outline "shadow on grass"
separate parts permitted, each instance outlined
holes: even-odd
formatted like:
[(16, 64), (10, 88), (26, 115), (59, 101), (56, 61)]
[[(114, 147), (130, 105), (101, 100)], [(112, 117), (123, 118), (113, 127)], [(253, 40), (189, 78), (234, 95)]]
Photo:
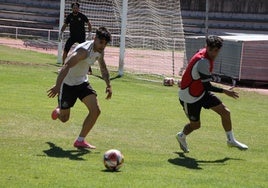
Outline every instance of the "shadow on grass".
[[(122, 77), (123, 76), (117, 75), (113, 77), (110, 77), (110, 80), (114, 80)], [(92, 76), (94, 76), (98, 78), (103, 79), (102, 76), (96, 74), (92, 74)]]
[(180, 166), (191, 169), (199, 170), (203, 169), (200, 166), (200, 164), (223, 164), (227, 161), (230, 160), (240, 160), (242, 159), (238, 159), (226, 157), (222, 159), (214, 160), (213, 161), (197, 160), (197, 159), (186, 156), (185, 155), (183, 152), (174, 152), (180, 156), (177, 158), (172, 159), (168, 159), (168, 163), (169, 162), (172, 164)]
[[(110, 77), (110, 80), (114, 80), (122, 77), (121, 75), (117, 75), (113, 77)], [(95, 74), (91, 74), (91, 76), (93, 76), (103, 80), (102, 76)], [(59, 74), (59, 68), (57, 71), (53, 71), (53, 73), (58, 74)], [(58, 67), (60, 67), (59, 65)]]
[(112, 173), (120, 173), (122, 171), (118, 170), (111, 170), (105, 169), (100, 171), (103, 171), (101, 172)]
[(42, 151), (46, 154), (46, 155), (50, 157), (61, 158), (69, 158), (71, 160), (85, 160), (81, 157), (84, 155), (90, 153), (90, 151), (86, 149), (72, 150), (64, 150), (60, 147), (56, 146), (55, 144), (50, 142), (46, 142), (50, 147), (50, 149)]

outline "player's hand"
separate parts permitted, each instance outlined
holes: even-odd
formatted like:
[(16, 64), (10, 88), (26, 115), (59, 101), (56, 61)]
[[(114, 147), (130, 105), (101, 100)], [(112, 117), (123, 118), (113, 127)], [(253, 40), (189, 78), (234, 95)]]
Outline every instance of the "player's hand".
[(60, 89), (55, 86), (54, 86), (47, 91), (48, 94), (46, 95), (50, 98), (53, 98), (58, 95), (58, 94), (60, 90)]
[(58, 40), (61, 41), (63, 40), (63, 33), (62, 30), (59, 34), (59, 36)]
[(233, 91), (234, 86), (233, 88), (232, 86), (229, 90), (224, 89), (223, 91), (226, 95), (231, 97), (235, 99), (239, 98), (239, 94), (237, 92)]
[(111, 86), (107, 86), (109, 87), (106, 87), (106, 91), (107, 95), (106, 97), (107, 101), (109, 99), (111, 99), (112, 95), (112, 90)]

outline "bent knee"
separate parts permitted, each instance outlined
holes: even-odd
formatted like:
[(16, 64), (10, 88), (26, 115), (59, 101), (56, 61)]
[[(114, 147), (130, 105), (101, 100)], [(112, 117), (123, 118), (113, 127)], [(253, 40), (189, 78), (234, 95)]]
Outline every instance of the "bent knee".
[(224, 106), (223, 110), (222, 110), (220, 115), (224, 117), (230, 116), (231, 113), (229, 109), (225, 106)]
[(98, 116), (101, 114), (101, 111), (99, 107), (98, 106), (94, 108), (89, 111), (89, 113), (93, 115)]

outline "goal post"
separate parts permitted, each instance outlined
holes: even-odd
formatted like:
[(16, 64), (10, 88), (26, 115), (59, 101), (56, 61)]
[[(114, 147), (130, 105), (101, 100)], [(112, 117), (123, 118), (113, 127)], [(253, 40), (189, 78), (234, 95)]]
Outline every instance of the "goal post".
[[(80, 11), (88, 17), (92, 26), (92, 33), (94, 34), (97, 28), (104, 26), (108, 28), (112, 35), (112, 41), (105, 51), (105, 59), (108, 66), (114, 70), (118, 71), (118, 75), (123, 75), (125, 71), (141, 75), (177, 76), (183, 66), (184, 53), (185, 49), (185, 44), (180, 6), (180, 1), (176, 0), (161, 1), (157, 0), (79, 0), (80, 6)], [(72, 0), (65, 0), (65, 5), (64, 14), (65, 16), (71, 12), (71, 7)]]
[[(64, 22), (64, 18), (65, 6), (65, 0), (61, 0), (60, 5), (60, 15), (59, 22), (59, 26), (58, 37), (60, 34), (60, 30)], [(61, 40), (59, 41), (58, 42), (58, 57), (57, 62), (58, 64), (62, 64), (62, 53), (63, 41)]]
[(119, 58), (118, 75), (121, 76), (122, 76), (124, 71), (124, 66), (125, 50), (125, 41), (126, 37), (127, 21), (127, 16), (128, 4), (128, 0), (123, 0), (122, 12), (121, 21), (121, 25), (120, 42), (120, 54)]

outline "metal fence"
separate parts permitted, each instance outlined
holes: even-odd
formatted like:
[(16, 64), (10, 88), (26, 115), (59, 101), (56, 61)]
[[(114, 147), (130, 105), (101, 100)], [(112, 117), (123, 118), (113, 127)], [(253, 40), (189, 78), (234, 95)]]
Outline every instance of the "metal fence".
[(46, 29), (30, 28), (22, 27), (6, 26), (0, 25), (0, 35), (2, 36), (6, 36), (11, 37), (16, 39), (20, 38), (39, 39), (47, 39), (48, 41), (53, 40), (57, 40), (58, 38), (58, 30), (50, 30)]

